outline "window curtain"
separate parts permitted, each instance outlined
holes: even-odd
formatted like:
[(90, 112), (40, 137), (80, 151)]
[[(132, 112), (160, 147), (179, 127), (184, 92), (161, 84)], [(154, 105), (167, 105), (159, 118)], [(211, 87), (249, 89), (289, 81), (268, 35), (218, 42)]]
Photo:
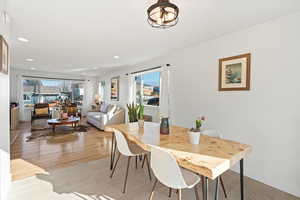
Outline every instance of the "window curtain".
[(131, 103), (135, 101), (135, 76), (134, 74), (130, 74), (127, 79), (128, 85), (129, 86), (128, 89), (128, 103)]
[(161, 85), (160, 104), (160, 109), (159, 111), (160, 117), (169, 117), (171, 121), (171, 100), (170, 93), (171, 95), (170, 84), (170, 76), (171, 72), (170, 70), (170, 66), (165, 65), (162, 67), (161, 76)]
[(16, 79), (17, 82), (16, 87), (17, 100), (19, 104), (20, 110), (20, 120), (22, 121), (26, 121), (24, 106), (23, 97), (23, 79), (24, 79), (21, 74), (17, 74)]

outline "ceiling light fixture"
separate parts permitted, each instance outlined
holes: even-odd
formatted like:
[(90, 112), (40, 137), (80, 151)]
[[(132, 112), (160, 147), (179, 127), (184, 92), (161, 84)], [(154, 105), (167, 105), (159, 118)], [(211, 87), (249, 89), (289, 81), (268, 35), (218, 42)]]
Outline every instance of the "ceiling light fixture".
[(169, 28), (176, 25), (178, 21), (179, 9), (175, 4), (170, 3), (170, 1), (168, 0), (158, 0), (158, 2), (150, 6), (147, 11), (148, 17), (148, 22), (152, 27), (157, 28)]
[(35, 60), (31, 58), (27, 58), (26, 61), (31, 62), (33, 62)]
[(18, 37), (17, 39), (22, 42), (29, 42), (29, 40), (25, 38), (21, 37)]
[(34, 70), (37, 68), (32, 67), (29, 69)]
[(116, 55), (117, 56), (113, 56), (114, 59), (119, 59), (120, 57)]

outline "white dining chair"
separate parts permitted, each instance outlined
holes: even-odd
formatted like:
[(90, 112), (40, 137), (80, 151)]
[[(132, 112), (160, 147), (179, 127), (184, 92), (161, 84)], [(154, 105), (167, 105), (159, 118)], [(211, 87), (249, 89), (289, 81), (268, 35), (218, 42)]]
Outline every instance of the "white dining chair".
[[(212, 129), (206, 129), (208, 130), (203, 130), (202, 133), (209, 136), (219, 138), (223, 138), (223, 136), (220, 131)], [(224, 183), (222, 177), (223, 176), (220, 176), (220, 180), (222, 188), (222, 189), (224, 193), (225, 198), (227, 198), (227, 194)]]
[(197, 189), (197, 185), (200, 181), (200, 177), (194, 173), (180, 168), (174, 156), (165, 150), (159, 147), (151, 146), (151, 167), (156, 178), (155, 182), (152, 189), (151, 194), (149, 199), (152, 200), (154, 193), (155, 188), (158, 181), (164, 185), (170, 188), (178, 190), (178, 199), (181, 200), (182, 193), (181, 192), (182, 189), (189, 189), (194, 188), (195, 195), (197, 200), (199, 200), (199, 197)]
[(136, 160), (136, 168), (137, 166), (137, 159), (140, 156), (145, 156), (145, 159), (147, 164), (149, 177), (151, 182), (151, 174), (150, 170), (148, 157), (146, 153), (143, 149), (139, 148), (136, 148), (134, 152), (134, 154), (130, 149), (127, 141), (123, 134), (120, 131), (116, 130), (114, 131), (117, 147), (117, 149), (119, 153), (115, 164), (113, 168), (112, 172), (110, 176), (112, 178), (116, 169), (116, 167), (119, 161), (121, 154), (127, 157), (128, 157), (126, 174), (125, 175), (125, 179), (123, 189), (123, 191), (121, 192), (125, 193), (128, 175), (130, 163), (130, 159), (135, 156)]

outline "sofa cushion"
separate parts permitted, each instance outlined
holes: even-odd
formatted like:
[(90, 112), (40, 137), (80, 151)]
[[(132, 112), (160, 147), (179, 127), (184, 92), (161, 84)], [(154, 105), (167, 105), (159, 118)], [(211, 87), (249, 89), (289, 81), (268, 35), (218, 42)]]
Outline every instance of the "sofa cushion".
[(36, 108), (35, 110), (35, 114), (38, 115), (48, 115), (48, 108), (47, 107), (45, 108)]
[(104, 113), (108, 113), (107, 112), (109, 105), (110, 104), (106, 104), (104, 101), (101, 105), (100, 110), (100, 112)]
[(108, 106), (107, 113), (109, 116), (112, 116), (114, 113), (117, 107), (116, 105), (112, 104)]

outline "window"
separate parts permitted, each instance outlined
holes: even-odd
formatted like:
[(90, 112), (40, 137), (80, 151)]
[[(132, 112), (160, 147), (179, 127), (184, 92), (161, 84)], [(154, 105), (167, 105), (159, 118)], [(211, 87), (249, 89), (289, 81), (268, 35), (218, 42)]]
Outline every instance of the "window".
[(28, 106), (33, 104), (40, 103), (49, 103), (54, 106), (59, 103), (67, 99), (74, 103), (78, 105), (82, 105), (83, 98), (84, 94), (84, 81), (71, 80), (49, 79), (29, 78), (23, 79), (23, 98), (24, 104)]
[(148, 72), (150, 73), (146, 73), (139, 75), (135, 76), (134, 81), (135, 79), (135, 99), (137, 104), (143, 103), (144, 105), (159, 106), (160, 92), (160, 72)]

